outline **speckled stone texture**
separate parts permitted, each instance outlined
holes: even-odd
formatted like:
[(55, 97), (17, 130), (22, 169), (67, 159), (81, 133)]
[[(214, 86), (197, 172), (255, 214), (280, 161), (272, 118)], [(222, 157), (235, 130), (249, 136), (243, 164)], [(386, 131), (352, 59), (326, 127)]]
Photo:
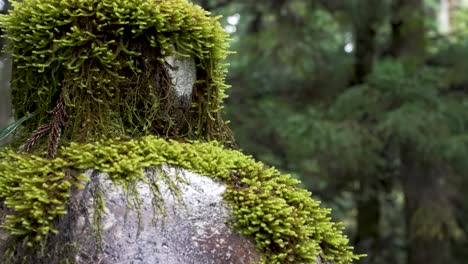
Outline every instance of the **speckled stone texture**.
[(187, 125), (187, 117), (192, 105), (192, 95), (195, 82), (197, 78), (196, 73), (196, 67), (194, 59), (189, 57), (184, 57), (177, 55), (173, 55), (165, 58), (167, 72), (170, 79), (172, 91), (174, 91), (169, 95), (172, 97), (171, 116), (174, 123), (173, 126), (181, 129)]
[[(140, 194), (141, 218), (140, 224), (137, 210), (128, 209), (128, 198), (122, 188), (112, 183), (106, 174), (102, 174), (95, 171), (87, 172), (92, 179), (87, 185), (85, 189), (74, 195), (73, 199), (87, 210), (75, 210), (82, 213), (69, 218), (74, 220), (68, 224), (74, 231), (72, 236), (79, 245), (79, 255), (75, 257), (78, 263), (125, 264), (137, 263), (186, 264), (192, 263), (206, 264), (253, 263), (261, 257), (256, 250), (252, 239), (238, 234), (228, 225), (231, 220), (228, 206), (223, 200), (224, 186), (210, 178), (186, 171), (182, 171), (177, 174), (184, 178), (187, 184), (178, 183), (184, 204), (177, 201), (162, 180), (158, 181), (163, 198), (167, 216), (154, 221), (153, 201), (149, 185), (145, 183), (138, 183), (137, 188)], [(97, 250), (98, 242), (92, 225), (95, 220), (94, 201), (97, 189), (103, 190), (106, 209), (100, 221), (102, 228), (102, 253)], [(145, 176), (153, 179), (158, 177), (157, 171), (146, 171)]]
[(191, 98), (193, 86), (196, 80), (196, 66), (193, 58), (187, 58), (176, 55), (166, 57), (166, 61), (170, 66), (168, 69), (169, 75), (175, 88), (175, 92), (177, 97), (184, 97)]

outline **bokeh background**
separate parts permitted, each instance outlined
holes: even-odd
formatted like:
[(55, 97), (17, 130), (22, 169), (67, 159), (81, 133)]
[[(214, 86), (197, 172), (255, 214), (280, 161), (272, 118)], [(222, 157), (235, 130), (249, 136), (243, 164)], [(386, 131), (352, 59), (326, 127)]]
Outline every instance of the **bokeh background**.
[[(468, 264), (468, 0), (198, 0), (194, 2), (216, 15), (222, 15), (220, 22), (231, 37), (231, 48), (237, 53), (230, 56), (228, 82), (231, 87), (225, 109), (226, 119), (230, 120), (239, 147), (245, 152), (300, 179), (304, 188), (308, 189), (328, 207), (332, 208), (333, 219), (344, 223), (348, 235), (357, 252), (368, 254), (359, 263), (382, 264)], [(0, 129), (12, 121), (8, 95), (8, 81), (11, 69), (7, 53), (0, 56)], [(1, 12), (6, 12), (10, 5), (6, 0), (0, 2)]]

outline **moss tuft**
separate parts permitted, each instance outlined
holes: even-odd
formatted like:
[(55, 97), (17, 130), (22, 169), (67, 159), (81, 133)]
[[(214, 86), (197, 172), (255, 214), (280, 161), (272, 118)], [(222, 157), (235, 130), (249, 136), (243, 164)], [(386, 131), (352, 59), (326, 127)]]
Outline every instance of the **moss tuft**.
[(87, 178), (67, 176), (63, 171), (93, 169), (107, 173), (115, 183), (125, 185), (137, 179), (145, 180), (141, 169), (161, 166), (165, 164), (186, 169), (224, 182), (228, 187), (225, 198), (233, 207), (234, 225), (243, 234), (254, 237), (258, 249), (266, 254), (265, 263), (315, 263), (319, 254), (336, 264), (350, 263), (359, 257), (353, 254), (346, 238), (341, 232), (341, 226), (330, 221), (329, 215), (330, 209), (319, 208), (319, 202), (312, 199), (309, 192), (296, 187), (298, 181), (245, 155), (238, 151), (226, 149), (215, 142), (203, 143), (199, 142), (185, 143), (164, 140), (153, 136), (148, 136), (135, 140), (124, 140), (114, 139), (85, 144), (72, 143), (68, 146), (60, 149), (55, 159), (44, 159), (37, 156), (5, 151), (0, 153), (0, 198), (5, 199), (5, 204), (12, 212), (7, 218), (5, 225), (14, 235), (40, 239), (50, 232), (55, 232), (51, 222), (64, 213), (70, 186), (78, 184)]
[[(91, 142), (101, 137), (156, 135), (172, 138), (184, 138), (229, 141), (231, 136), (220, 115), (221, 103), (226, 96), (225, 70), (223, 62), (228, 53), (227, 35), (215, 18), (209, 17), (209, 13), (185, 0), (26, 0), (13, 2), (14, 8), (9, 14), (0, 16), (0, 25), (7, 33), (14, 60), (11, 88), (12, 92), (12, 101), (17, 119), (34, 112), (38, 114), (26, 123), (23, 130), (26, 138), (34, 131), (48, 130), (43, 127), (55, 120), (51, 113), (62, 98), (66, 106), (61, 115), (67, 117), (67, 122), (62, 121), (62, 138), (68, 141)], [(197, 80), (193, 88), (193, 107), (183, 118), (176, 116), (179, 107), (173, 101), (173, 91), (168, 73), (168, 64), (164, 58), (175, 54), (196, 59)]]

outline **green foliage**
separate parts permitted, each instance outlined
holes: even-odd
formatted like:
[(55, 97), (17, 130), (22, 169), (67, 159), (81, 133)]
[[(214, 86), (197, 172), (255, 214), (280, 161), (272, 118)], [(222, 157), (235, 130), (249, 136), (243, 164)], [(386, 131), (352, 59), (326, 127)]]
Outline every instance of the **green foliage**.
[[(238, 31), (233, 36), (233, 49), (239, 51), (230, 62), (229, 81), (235, 85), (237, 81), (243, 81), (231, 91), (235, 98), (237, 93), (242, 93), (242, 97), (246, 95), (275, 95), (282, 94), (284, 99), (303, 99), (297, 95), (304, 93), (321, 93), (320, 89), (307, 89), (306, 87), (319, 87), (323, 85), (336, 92), (344, 85), (351, 62), (351, 57), (345, 55), (343, 48), (345, 40), (345, 36), (343, 30), (331, 14), (315, 7), (310, 3), (302, 1), (285, 1), (284, 16), (278, 15), (279, 10), (272, 10), (272, 12), (262, 12), (262, 22), (258, 32), (251, 32), (252, 14), (245, 12), (241, 12), (242, 17), (237, 27)], [(253, 4), (245, 9), (254, 10), (258, 4)], [(256, 89), (248, 89), (251, 85)]]
[(444, 90), (447, 84), (444, 78), (445, 70), (430, 68), (424, 68), (415, 72), (405, 69), (402, 64), (394, 61), (387, 61), (378, 64), (365, 85), (351, 88), (337, 99), (331, 110), (332, 117), (338, 120), (354, 120), (364, 126), (371, 128), (378, 137), (381, 142), (394, 151), (406, 151), (411, 147), (411, 155), (416, 159), (438, 161), (447, 156), (452, 156), (448, 147), (453, 139), (459, 137), (468, 131), (468, 119), (459, 113), (466, 111), (467, 102), (465, 98), (449, 95), (444, 95)]
[(317, 161), (320, 165), (322, 176), (326, 176), (330, 180), (339, 176), (355, 177), (358, 175), (367, 175), (375, 173), (379, 164), (378, 150), (381, 148), (380, 143), (373, 135), (352, 121), (348, 122), (339, 122), (329, 119), (323, 112), (323, 110), (310, 107), (299, 114), (291, 114), (285, 123), (287, 127), (278, 132), (282, 137), (291, 139), (287, 149), (292, 149), (290, 156), (294, 159), (300, 159), (301, 156), (307, 156)]
[(142, 168), (157, 167), (165, 164), (187, 169), (225, 182), (229, 186), (224, 198), (232, 204), (235, 220), (234, 224), (243, 234), (253, 236), (259, 249), (266, 254), (266, 263), (315, 263), (318, 256), (337, 264), (350, 263), (359, 257), (352, 253), (347, 240), (341, 233), (341, 226), (330, 221), (329, 215), (330, 209), (319, 208), (319, 202), (312, 199), (309, 192), (296, 187), (299, 182), (273, 168), (269, 168), (238, 151), (225, 149), (215, 142), (205, 143), (196, 142), (184, 143), (163, 140), (153, 136), (148, 136), (135, 140), (127, 140), (113, 139), (90, 144), (71, 143), (69, 147), (62, 147), (55, 159), (44, 159), (38, 156), (14, 153), (12, 150), (0, 152), (0, 197), (5, 199), (5, 203), (12, 211), (5, 224), (12, 234), (40, 239), (50, 232), (56, 232), (50, 223), (60, 215), (66, 213), (65, 208), (71, 184), (80, 184), (87, 180), (84, 176), (76, 177), (67, 176), (64, 172), (70, 169), (78, 170), (93, 169), (107, 173), (115, 183), (124, 185), (136, 179), (147, 182), (142, 173)]
[[(85, 141), (96, 139), (102, 135), (109, 136), (158, 134), (174, 138), (181, 137), (227, 140), (231, 137), (220, 116), (221, 102), (226, 97), (224, 92), (227, 87), (224, 83), (225, 71), (223, 62), (227, 54), (227, 36), (215, 18), (208, 17), (208, 12), (183, 0), (154, 1), (150, 0), (74, 0), (70, 1), (50, 0), (14, 1), (14, 9), (7, 15), (1, 15), (1, 26), (8, 34), (10, 42), (9, 49), (13, 52), (14, 68), (11, 85), (12, 101), (17, 119), (37, 110), (39, 114), (25, 125), (24, 132), (29, 133), (52, 119), (47, 112), (52, 110), (61, 96), (65, 99), (66, 111), (70, 117), (67, 128), (63, 132), (67, 140)], [(164, 58), (175, 54), (195, 59), (198, 70), (192, 109), (187, 116), (187, 127), (180, 128), (172, 115), (176, 108), (172, 103), (173, 96)]]
[[(312, 174), (322, 176), (330, 180), (343, 176), (352, 177), (363, 174), (373, 174), (380, 161), (377, 153), (381, 147), (379, 142), (374, 135), (363, 129), (355, 121), (345, 122), (333, 120), (319, 107), (308, 106), (299, 111), (287, 107), (289, 103), (272, 98), (266, 99), (252, 103), (251, 111), (259, 118), (254, 120), (244, 119), (241, 122), (243, 130), (250, 131), (257, 129), (256, 135), (252, 135), (236, 134), (236, 139), (242, 142), (256, 141), (255, 150), (249, 149), (260, 159), (276, 166), (283, 166), (283, 162), (287, 163), (288, 169), (302, 175)], [(262, 139), (268, 141), (271, 134), (277, 135), (281, 149), (272, 148), (266, 141), (264, 148)], [(283, 153), (285, 160), (276, 159), (277, 153)], [(261, 119), (266, 123), (259, 123)]]

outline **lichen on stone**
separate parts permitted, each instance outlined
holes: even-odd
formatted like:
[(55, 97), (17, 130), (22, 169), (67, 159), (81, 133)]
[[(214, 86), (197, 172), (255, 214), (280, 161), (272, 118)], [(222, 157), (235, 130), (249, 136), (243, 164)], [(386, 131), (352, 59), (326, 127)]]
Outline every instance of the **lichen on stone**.
[(315, 263), (318, 254), (335, 264), (351, 263), (357, 256), (353, 254), (345, 236), (341, 234), (341, 226), (330, 221), (329, 209), (321, 208), (318, 201), (312, 199), (309, 192), (297, 187), (298, 181), (245, 155), (238, 151), (226, 149), (216, 142), (204, 143), (200, 142), (182, 143), (175, 141), (169, 141), (152, 136), (148, 136), (131, 140), (111, 139), (85, 144), (73, 143), (60, 149), (55, 159), (45, 159), (34, 155), (18, 154), (10, 150), (1, 152), (0, 167), (0, 198), (5, 199), (5, 203), (12, 212), (7, 218), (5, 225), (14, 235), (27, 236), (38, 240), (54, 231), (52, 221), (63, 213), (66, 206), (70, 186), (86, 181), (86, 177), (73, 177), (61, 172), (69, 170), (85, 170), (90, 168), (107, 173), (116, 184), (124, 184), (137, 178), (143, 180), (142, 169), (159, 167), (165, 164), (171, 166), (180, 167), (224, 182), (227, 186), (225, 198), (232, 207), (234, 220), (233, 224), (242, 234), (252, 236), (259, 250), (265, 254), (264, 263)]

